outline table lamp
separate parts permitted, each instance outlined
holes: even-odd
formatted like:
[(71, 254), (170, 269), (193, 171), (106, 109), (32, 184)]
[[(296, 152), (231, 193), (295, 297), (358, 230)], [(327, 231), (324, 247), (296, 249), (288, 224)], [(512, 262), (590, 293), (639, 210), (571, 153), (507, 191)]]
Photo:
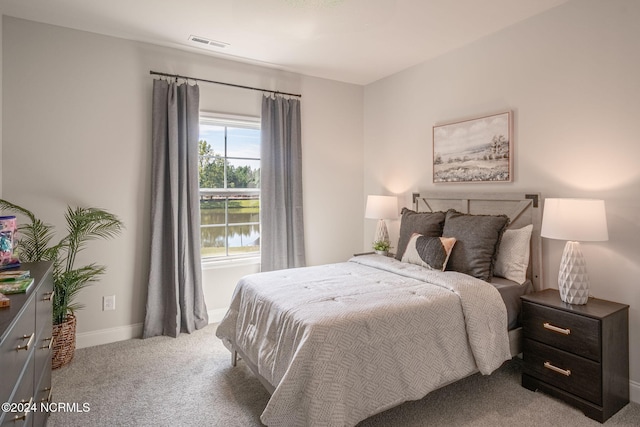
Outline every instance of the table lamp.
[(591, 199), (553, 198), (545, 199), (543, 217), (540, 236), (554, 239), (567, 240), (562, 257), (558, 277), (558, 284), (561, 300), (570, 304), (586, 305), (589, 295), (589, 281), (584, 257), (581, 250), (579, 242), (600, 241), (608, 241), (608, 234), (604, 201)]
[(389, 243), (389, 237), (385, 221), (385, 219), (392, 219), (398, 217), (397, 196), (388, 196), (368, 195), (365, 213), (365, 217), (369, 219), (378, 219), (377, 229), (375, 235), (374, 242), (378, 242), (383, 241)]

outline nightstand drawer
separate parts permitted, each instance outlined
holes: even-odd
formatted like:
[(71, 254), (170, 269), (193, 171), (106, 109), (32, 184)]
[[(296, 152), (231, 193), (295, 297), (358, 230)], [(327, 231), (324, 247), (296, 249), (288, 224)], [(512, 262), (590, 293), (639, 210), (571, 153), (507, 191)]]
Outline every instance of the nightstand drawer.
[(566, 351), (588, 358), (597, 362), (601, 362), (601, 345), (600, 324), (599, 320), (583, 316), (577, 316), (571, 313), (528, 302), (523, 300), (523, 328), (524, 336)]
[(525, 338), (523, 345), (524, 372), (539, 379), (598, 405), (602, 405), (601, 364)]

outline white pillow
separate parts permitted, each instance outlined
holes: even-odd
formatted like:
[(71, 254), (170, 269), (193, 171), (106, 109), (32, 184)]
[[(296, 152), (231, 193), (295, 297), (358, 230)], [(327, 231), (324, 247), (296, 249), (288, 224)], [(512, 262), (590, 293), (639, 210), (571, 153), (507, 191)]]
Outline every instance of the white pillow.
[(526, 281), (526, 274), (530, 256), (530, 239), (532, 232), (533, 225), (529, 225), (519, 229), (507, 229), (503, 234), (494, 268), (494, 275), (514, 281), (521, 284)]

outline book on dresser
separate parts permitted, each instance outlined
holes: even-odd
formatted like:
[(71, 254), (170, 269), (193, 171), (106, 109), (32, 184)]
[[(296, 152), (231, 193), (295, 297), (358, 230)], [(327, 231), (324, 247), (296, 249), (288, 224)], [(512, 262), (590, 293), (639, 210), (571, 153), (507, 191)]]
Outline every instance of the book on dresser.
[(0, 293), (0, 308), (10, 307), (10, 298), (6, 297), (4, 294)]
[(30, 276), (30, 270), (9, 270), (7, 271), (0, 271), (0, 282), (9, 282), (17, 280), (29, 278)]
[(34, 282), (34, 278), (27, 278), (25, 279), (21, 279), (5, 282), (0, 282), (0, 293), (7, 295), (12, 294), (25, 293), (30, 287)]

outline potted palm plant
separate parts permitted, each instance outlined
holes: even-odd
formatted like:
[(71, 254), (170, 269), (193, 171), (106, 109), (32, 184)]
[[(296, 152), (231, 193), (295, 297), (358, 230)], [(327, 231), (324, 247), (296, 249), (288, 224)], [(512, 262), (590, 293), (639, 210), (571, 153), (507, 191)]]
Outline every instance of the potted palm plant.
[(54, 290), (53, 303), (53, 337), (54, 341), (53, 352), (53, 369), (58, 368), (71, 360), (75, 351), (75, 329), (76, 322), (75, 311), (84, 307), (74, 301), (79, 292), (88, 285), (96, 282), (105, 271), (107, 267), (93, 263), (76, 268), (76, 257), (86, 246), (89, 241), (99, 239), (107, 239), (118, 235), (124, 226), (118, 217), (104, 210), (96, 208), (67, 207), (65, 214), (66, 226), (66, 235), (54, 244), (55, 231), (52, 225), (45, 223), (28, 210), (0, 198), (0, 210), (5, 210), (24, 215), (29, 219), (28, 223), (19, 225), (16, 251), (21, 262), (52, 261)]

